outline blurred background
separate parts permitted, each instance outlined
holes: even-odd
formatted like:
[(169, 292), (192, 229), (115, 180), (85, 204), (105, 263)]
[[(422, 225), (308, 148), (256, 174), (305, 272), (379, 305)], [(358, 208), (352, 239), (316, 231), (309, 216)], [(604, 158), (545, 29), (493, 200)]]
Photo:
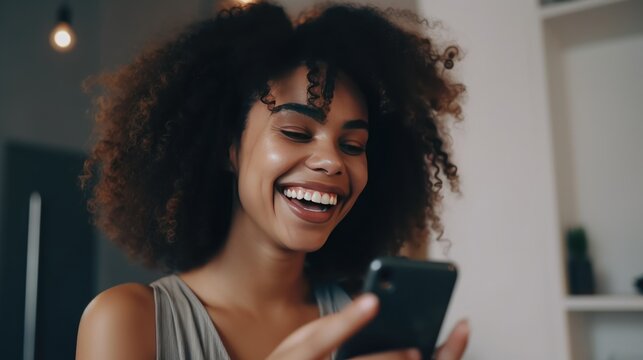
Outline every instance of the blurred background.
[[(454, 125), (452, 134), (456, 161), (462, 176), (462, 196), (447, 195), (444, 207), (445, 235), (451, 242), (450, 250), (432, 240), (427, 252), (430, 258), (454, 260), (460, 267), (460, 276), (440, 339), (460, 317), (468, 317), (473, 331), (465, 359), (643, 359), (643, 299), (635, 281), (643, 275), (643, 58), (643, 0), (573, 0), (565, 1), (505, 0), (466, 1), (462, 0), (403, 1), (379, 0), (369, 4), (410, 9), (427, 18), (441, 21), (441, 27), (427, 31), (440, 42), (456, 41), (464, 51), (464, 59), (453, 69), (468, 90), (464, 121)], [(212, 15), (219, 2), (208, 0), (69, 0), (13, 1), (0, 1), (0, 277), (0, 359), (69, 358), (74, 354), (77, 325), (84, 307), (97, 293), (122, 282), (149, 282), (162, 275), (130, 263), (118, 250), (89, 226), (76, 179), (90, 144), (90, 100), (80, 87), (86, 77), (127, 64), (145, 45), (171, 37), (187, 23)], [(312, 4), (313, 0), (280, 1), (293, 16)]]

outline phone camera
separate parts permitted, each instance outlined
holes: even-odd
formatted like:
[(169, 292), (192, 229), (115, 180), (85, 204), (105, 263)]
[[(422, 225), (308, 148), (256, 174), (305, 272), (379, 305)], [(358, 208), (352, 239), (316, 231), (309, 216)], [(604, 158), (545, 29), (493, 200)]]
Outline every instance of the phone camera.
[(391, 282), (391, 275), (389, 271), (383, 270), (382, 270), (379, 277), (378, 284), (380, 289), (385, 292), (393, 292), (394, 290), (394, 284), (392, 280)]

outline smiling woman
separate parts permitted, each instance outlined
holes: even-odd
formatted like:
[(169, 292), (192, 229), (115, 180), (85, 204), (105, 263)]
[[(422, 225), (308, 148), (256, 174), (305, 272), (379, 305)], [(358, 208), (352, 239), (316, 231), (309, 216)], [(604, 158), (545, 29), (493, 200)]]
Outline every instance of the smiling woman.
[[(366, 185), (368, 176), (365, 148), (368, 140), (367, 122), (368, 114), (367, 107), (359, 90), (342, 74), (336, 79), (324, 78), (325, 86), (331, 81), (335, 82), (332, 105), (328, 99), (319, 97), (318, 101), (330, 103), (325, 108), (309, 99), (307, 74), (310, 70), (305, 66), (300, 66), (271, 85), (272, 99), (272, 111), (262, 101), (256, 101), (249, 111), (238, 151), (234, 145), (230, 151), (232, 164), (237, 175), (238, 193), (240, 202), (239, 213), (235, 221), (248, 221), (244, 229), (251, 229), (250, 223), (254, 221), (261, 234), (243, 234), (247, 238), (265, 237), (288, 249), (308, 253), (321, 249), (333, 230), (348, 213)], [(330, 205), (331, 197), (336, 204)]]
[[(78, 358), (237, 359), (316, 359), (330, 356), (337, 347), (376, 314), (376, 299), (364, 295), (349, 305), (352, 286), (373, 257), (397, 253), (403, 244), (425, 241), (426, 231), (442, 232), (438, 211), (443, 180), (457, 190), (458, 172), (449, 155), (447, 117), (460, 117), (459, 98), (465, 89), (446, 75), (458, 53), (454, 45), (441, 52), (428, 38), (403, 29), (397, 22), (423, 22), (407, 13), (350, 5), (325, 5), (314, 9), (292, 22), (278, 5), (259, 3), (222, 11), (217, 17), (194, 25), (172, 42), (140, 55), (133, 64), (95, 79), (105, 90), (97, 99), (96, 143), (82, 178), (93, 194), (89, 203), (99, 227), (135, 258), (171, 273), (149, 285), (125, 284), (103, 292), (87, 307), (79, 328)], [(455, 330), (439, 354), (440, 359), (459, 358), (466, 342), (466, 325)], [(381, 358), (413, 358), (418, 352), (397, 352), (375, 355)]]

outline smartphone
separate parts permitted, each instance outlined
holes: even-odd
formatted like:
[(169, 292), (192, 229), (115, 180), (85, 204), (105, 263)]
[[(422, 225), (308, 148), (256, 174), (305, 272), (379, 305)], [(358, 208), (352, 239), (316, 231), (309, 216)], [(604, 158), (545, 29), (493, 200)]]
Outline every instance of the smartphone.
[(457, 278), (457, 267), (451, 262), (418, 261), (400, 257), (382, 257), (371, 261), (364, 284), (363, 292), (370, 292), (378, 296), (380, 303), (379, 311), (374, 319), (338, 349), (336, 358), (340, 360), (372, 353), (415, 347), (422, 351), (422, 359), (431, 359)]

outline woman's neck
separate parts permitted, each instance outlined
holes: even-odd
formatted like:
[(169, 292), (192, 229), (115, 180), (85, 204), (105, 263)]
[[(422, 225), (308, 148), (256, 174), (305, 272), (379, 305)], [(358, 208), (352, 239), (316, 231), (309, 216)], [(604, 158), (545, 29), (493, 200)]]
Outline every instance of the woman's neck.
[(305, 253), (295, 252), (284, 248), (264, 233), (242, 212), (237, 212), (231, 225), (227, 241), (219, 254), (202, 267), (180, 275), (197, 292), (203, 303), (228, 304), (251, 311), (265, 311), (266, 307), (271, 308), (280, 308), (307, 303), (311, 300), (310, 286), (304, 275)]

